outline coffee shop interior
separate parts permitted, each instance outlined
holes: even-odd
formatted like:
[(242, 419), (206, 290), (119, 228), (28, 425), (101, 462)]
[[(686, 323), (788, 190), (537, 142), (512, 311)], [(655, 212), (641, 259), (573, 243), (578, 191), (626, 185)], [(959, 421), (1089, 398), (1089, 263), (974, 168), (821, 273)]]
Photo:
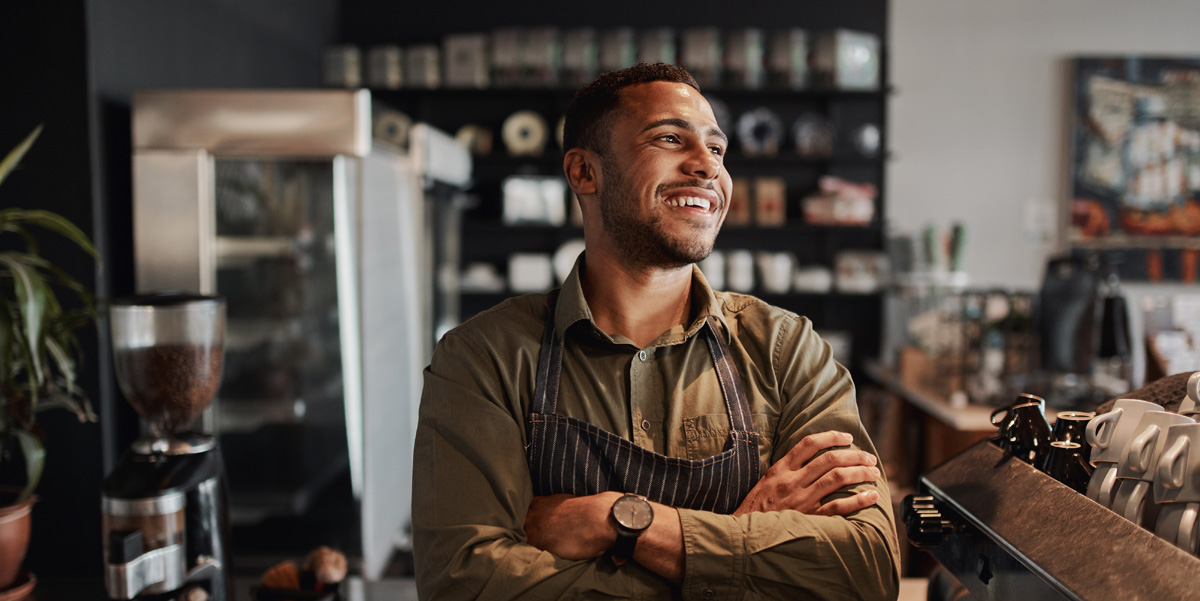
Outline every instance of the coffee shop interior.
[[(560, 119), (574, 89), (600, 72), (642, 61), (679, 63), (695, 75), (731, 145), (725, 160), (734, 188), (726, 224), (701, 269), (714, 288), (748, 293), (809, 318), (856, 382), (858, 407), (888, 476), (901, 549), (902, 598), (1187, 598), (1200, 571), (1196, 525), (1200, 489), (1185, 469), (1200, 380), (1200, 229), (1200, 4), (1190, 0), (1008, 0), (844, 0), (657, 3), (612, 0), (602, 3), (454, 1), (422, 5), (374, 0), (84, 1), (8, 5), (1, 20), (0, 137), (5, 154), (39, 131), (0, 192), (0, 306), (5, 306), (2, 483), (26, 482), (30, 433), (46, 453), (25, 554), (0, 586), (1, 599), (173, 598), (201, 585), (213, 598), (270, 599), (264, 575), (291, 564), (311, 598), (412, 598), (411, 482), (413, 443), (423, 370), (441, 333), (507, 298), (557, 286), (583, 248), (581, 221), (562, 172)], [(21, 331), (18, 230), (35, 233), (39, 254), (97, 298), (95, 319), (76, 330), (75, 405), (22, 413), (10, 332)], [(204, 356), (185, 366), (136, 354), (147, 335), (165, 340), (173, 318)], [(168, 453), (192, 479), (171, 483), (130, 463), (137, 454)], [(187, 526), (170, 556), (156, 547), (157, 511)], [(1084, 541), (1109, 537), (1140, 550), (1083, 558)], [(94, 243), (93, 258), (54, 220), (9, 209), (51, 210)], [(147, 400), (155, 381), (167, 381), (190, 400)], [(86, 306), (72, 289), (56, 286), (65, 310)], [(336, 577), (313, 576), (329, 559)]]

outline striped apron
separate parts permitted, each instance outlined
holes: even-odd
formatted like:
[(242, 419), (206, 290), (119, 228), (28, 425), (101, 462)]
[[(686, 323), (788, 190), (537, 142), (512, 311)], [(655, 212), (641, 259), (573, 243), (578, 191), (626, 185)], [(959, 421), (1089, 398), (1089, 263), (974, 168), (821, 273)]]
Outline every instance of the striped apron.
[(715, 365), (732, 429), (722, 452), (709, 458), (693, 460), (658, 454), (581, 420), (555, 414), (563, 351), (562, 341), (555, 331), (552, 308), (543, 339), (536, 378), (535, 393), (527, 426), (528, 440), (527, 457), (535, 495), (567, 494), (590, 495), (610, 490), (638, 494), (668, 506), (731, 514), (760, 478), (758, 435), (752, 430), (749, 405), (742, 383), (730, 358), (727, 345), (718, 333), (719, 323), (711, 316), (706, 319), (704, 335)]

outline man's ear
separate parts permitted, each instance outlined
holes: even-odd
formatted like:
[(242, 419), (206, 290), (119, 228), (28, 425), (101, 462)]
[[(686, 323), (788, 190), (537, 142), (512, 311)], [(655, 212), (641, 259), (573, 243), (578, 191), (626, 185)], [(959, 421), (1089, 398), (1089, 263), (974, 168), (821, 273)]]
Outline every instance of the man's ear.
[(573, 148), (564, 155), (563, 169), (570, 187), (579, 197), (594, 195), (597, 189), (597, 174), (598, 157), (590, 151), (580, 148)]

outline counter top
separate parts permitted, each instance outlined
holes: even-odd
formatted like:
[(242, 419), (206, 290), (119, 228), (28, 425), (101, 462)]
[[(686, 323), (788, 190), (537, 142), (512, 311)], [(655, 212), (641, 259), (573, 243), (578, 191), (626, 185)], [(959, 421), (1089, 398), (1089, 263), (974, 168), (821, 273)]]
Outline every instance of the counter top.
[[(966, 432), (994, 432), (996, 427), (990, 420), (990, 416), (998, 407), (970, 403), (960, 406), (953, 405), (941, 396), (918, 390), (903, 385), (894, 370), (873, 359), (865, 362), (865, 370), (876, 382), (902, 397), (907, 401), (955, 430)], [(1046, 416), (1049, 421), (1053, 422), (1057, 414), (1057, 410), (1046, 408)]]
[[(56, 577), (39, 580), (34, 591), (24, 601), (108, 601), (104, 589), (103, 579), (96, 577)], [(417, 601), (415, 582), (412, 578), (389, 578), (378, 581), (367, 581), (355, 576), (349, 576), (342, 586), (341, 601)], [(258, 583), (258, 576), (239, 576), (235, 577), (235, 597), (233, 601), (252, 601), (250, 589)]]

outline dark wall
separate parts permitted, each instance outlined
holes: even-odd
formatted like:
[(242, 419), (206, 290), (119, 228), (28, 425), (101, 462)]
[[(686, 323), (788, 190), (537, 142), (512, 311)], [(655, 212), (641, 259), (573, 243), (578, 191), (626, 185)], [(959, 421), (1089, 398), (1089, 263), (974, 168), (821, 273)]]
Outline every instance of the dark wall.
[[(44, 124), (43, 134), (22, 163), (0, 190), (0, 206), (49, 209), (61, 213), (94, 237), (93, 176), (90, 165), (86, 49), (86, 20), (83, 2), (17, 3), (7, 7), (0, 23), (0, 55), (7, 57), (0, 65), (0, 152), (6, 153), (38, 124)], [(64, 413), (43, 413), (39, 419), (46, 436), (47, 460), (38, 502), (34, 507), (33, 541), (26, 565), (40, 577), (57, 571), (51, 554), (61, 556), (64, 563), (80, 566), (87, 565), (87, 555), (99, 556), (99, 483), (101, 478), (100, 431), (96, 424), (82, 424)], [(90, 258), (69, 245), (47, 236), (41, 246), (43, 253), (87, 285), (96, 287), (97, 274)], [(80, 384), (95, 401), (98, 397), (97, 332), (90, 328), (80, 333), (87, 363), (80, 370)]]
[[(0, 190), (0, 207), (19, 206), (50, 209), (69, 217), (96, 241), (104, 260), (99, 271), (86, 256), (63, 244), (44, 244), (44, 252), (104, 297), (119, 296), (133, 292), (130, 199), (129, 99), (135, 89), (181, 87), (318, 87), (321, 49), (337, 36), (337, 0), (192, 0), (188, 2), (163, 2), (159, 0), (70, 0), (59, 2), (10, 2), (0, 23), (0, 109), (0, 152), (5, 153), (40, 122), (46, 130), (19, 170)], [(136, 436), (136, 419), (113, 385), (105, 325), (82, 335), (86, 361), (79, 378), (101, 415), (99, 424), (80, 424), (70, 416), (45, 414), (41, 420), (47, 436), (47, 466), (34, 514), (34, 534), (26, 566), (43, 578), (59, 575), (101, 576), (99, 492), (104, 476), (118, 453)]]
[[(130, 101), (133, 92), (140, 89), (183, 88), (286, 88), (319, 87), (321, 78), (321, 51), (336, 36), (336, 0), (265, 0), (242, 2), (235, 0), (195, 0), (187, 2), (162, 2), (153, 0), (87, 1), (88, 59), (92, 85), (93, 168), (97, 182), (93, 198), (98, 220), (97, 229), (111, 266), (101, 284), (110, 298), (134, 292), (131, 206)], [(105, 396), (105, 470), (136, 435), (136, 419), (111, 382), (102, 384)], [(110, 380), (111, 368), (107, 363), (101, 373)]]

